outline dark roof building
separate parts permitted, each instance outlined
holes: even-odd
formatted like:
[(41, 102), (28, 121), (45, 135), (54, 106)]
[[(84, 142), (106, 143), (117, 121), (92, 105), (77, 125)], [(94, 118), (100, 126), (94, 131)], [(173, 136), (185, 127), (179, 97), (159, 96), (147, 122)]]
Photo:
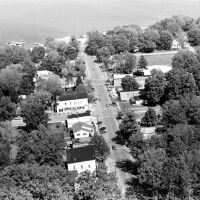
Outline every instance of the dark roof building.
[(83, 117), (88, 116), (90, 116), (90, 111), (85, 111), (87, 112), (76, 114), (74, 114), (68, 115), (68, 119), (75, 118)]
[(88, 97), (87, 93), (77, 93), (75, 94), (65, 94), (60, 96), (58, 100), (61, 101), (66, 101), (70, 100), (83, 99), (88, 98)]
[(86, 161), (95, 160), (95, 153), (94, 146), (90, 145), (88, 146), (81, 147), (77, 148), (69, 149), (67, 151), (67, 164), (75, 163), (80, 162)]

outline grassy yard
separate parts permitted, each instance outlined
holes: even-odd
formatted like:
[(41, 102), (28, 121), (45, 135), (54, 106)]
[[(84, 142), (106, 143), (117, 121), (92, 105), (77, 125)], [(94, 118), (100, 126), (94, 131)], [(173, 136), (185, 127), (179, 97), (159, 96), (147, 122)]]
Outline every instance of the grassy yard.
[[(144, 56), (148, 63), (148, 65), (166, 65), (171, 66), (171, 62), (172, 58), (174, 55), (175, 54), (161, 54), (159, 55), (146, 55)], [(139, 60), (139, 57), (138, 58)]]

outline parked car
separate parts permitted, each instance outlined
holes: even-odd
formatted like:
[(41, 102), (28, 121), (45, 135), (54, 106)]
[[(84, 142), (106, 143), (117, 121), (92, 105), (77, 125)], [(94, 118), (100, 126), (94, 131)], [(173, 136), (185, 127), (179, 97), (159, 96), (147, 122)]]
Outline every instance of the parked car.
[(107, 104), (106, 103), (106, 107), (109, 107), (111, 105)]

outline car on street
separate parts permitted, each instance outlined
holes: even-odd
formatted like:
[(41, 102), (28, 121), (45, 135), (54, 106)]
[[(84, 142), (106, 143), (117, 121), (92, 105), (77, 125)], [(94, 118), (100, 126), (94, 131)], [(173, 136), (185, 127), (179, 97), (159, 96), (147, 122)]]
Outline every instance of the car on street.
[(109, 107), (111, 105), (107, 104), (106, 103), (106, 107)]

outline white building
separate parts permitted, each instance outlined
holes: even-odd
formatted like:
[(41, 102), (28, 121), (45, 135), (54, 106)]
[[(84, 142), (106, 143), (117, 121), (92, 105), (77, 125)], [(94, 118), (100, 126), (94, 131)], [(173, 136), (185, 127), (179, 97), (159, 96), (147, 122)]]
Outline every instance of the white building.
[(181, 45), (178, 41), (174, 39), (172, 43), (171, 49), (174, 50), (181, 50)]
[(42, 79), (46, 80), (50, 78), (50, 76), (54, 75), (54, 73), (50, 71), (46, 70), (39, 70), (41, 71), (37, 71), (37, 77), (38, 79)]
[(88, 97), (87, 93), (77, 93), (79, 94), (74, 94), (64, 95), (60, 96), (57, 102), (57, 113), (68, 113), (66, 114), (80, 113), (87, 112), (85, 111), (89, 110)]
[(67, 151), (66, 160), (67, 166), (69, 171), (73, 171), (75, 170), (79, 173), (83, 172), (87, 170), (91, 172), (91, 173), (95, 171), (96, 170), (96, 166), (95, 155), (94, 147), (90, 145), (91, 146), (87, 146), (76, 148), (68, 149)]
[(113, 74), (113, 82), (115, 87), (121, 87), (122, 78), (123, 78), (129, 75), (129, 76), (133, 76), (133, 74)]
[(148, 69), (144, 70), (143, 69), (144, 76), (151, 76), (152, 75), (151, 72), (153, 69), (159, 70), (163, 72), (164, 73), (170, 72), (169, 71), (173, 68), (171, 66), (163, 65), (151, 65), (153, 66), (148, 66)]
[(71, 81), (67, 81), (66, 78), (60, 78), (61, 85), (63, 89), (69, 89), (75, 87), (76, 83), (76, 81), (77, 77), (73, 77)]
[(68, 115), (66, 122), (66, 126), (69, 128), (70, 128), (75, 124), (79, 122), (88, 123), (86, 124), (91, 124), (91, 117), (90, 112), (84, 112), (86, 113), (82, 113), (76, 114)]
[(94, 127), (91, 125), (83, 122), (79, 122), (74, 124), (73, 123), (72, 128), (75, 140), (76, 139), (85, 138), (90, 137), (94, 135)]

